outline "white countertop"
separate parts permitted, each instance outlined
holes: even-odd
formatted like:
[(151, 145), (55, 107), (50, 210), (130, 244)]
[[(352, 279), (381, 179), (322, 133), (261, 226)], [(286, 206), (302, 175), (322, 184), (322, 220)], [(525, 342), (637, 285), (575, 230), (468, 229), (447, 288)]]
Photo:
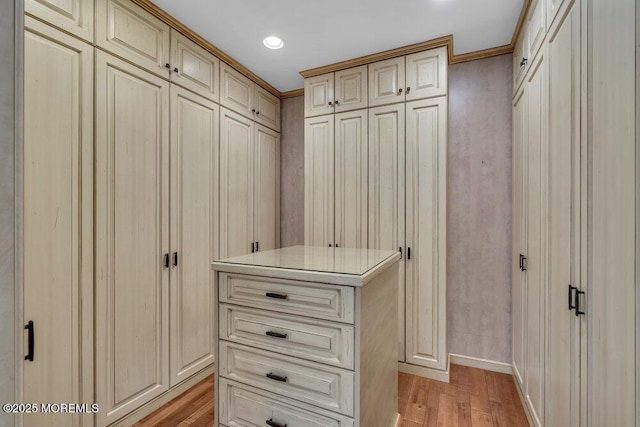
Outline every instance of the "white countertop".
[(324, 247), (312, 246), (293, 246), (290, 247), (255, 253), (215, 261), (212, 266), (217, 270), (226, 270), (231, 267), (259, 267), (271, 269), (277, 269), (341, 275), (366, 276), (370, 272), (378, 267), (392, 263), (399, 259), (398, 251), (384, 250)]

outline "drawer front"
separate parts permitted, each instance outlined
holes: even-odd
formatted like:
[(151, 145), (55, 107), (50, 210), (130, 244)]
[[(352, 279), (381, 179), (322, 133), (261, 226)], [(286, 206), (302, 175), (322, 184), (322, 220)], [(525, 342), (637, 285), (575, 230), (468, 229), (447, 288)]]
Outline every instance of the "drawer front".
[(327, 285), (291, 280), (225, 273), (219, 273), (219, 289), (220, 301), (222, 302), (306, 316), (322, 319), (350, 323), (354, 323), (354, 288), (342, 286)]
[(252, 348), (226, 342), (220, 342), (219, 361), (219, 374), (223, 377), (283, 395), (293, 397), (298, 400), (350, 416), (354, 416), (354, 373), (346, 370)]
[(230, 427), (265, 427), (267, 421), (293, 427), (297, 426), (312, 427), (353, 427), (353, 420), (346, 417), (316, 408), (274, 395), (270, 393), (232, 382), (220, 378), (219, 395), (219, 422)]
[(350, 326), (252, 309), (242, 308), (221, 304), (219, 322), (220, 338), (226, 340), (257, 347), (301, 358), (337, 366), (354, 369), (354, 328)]

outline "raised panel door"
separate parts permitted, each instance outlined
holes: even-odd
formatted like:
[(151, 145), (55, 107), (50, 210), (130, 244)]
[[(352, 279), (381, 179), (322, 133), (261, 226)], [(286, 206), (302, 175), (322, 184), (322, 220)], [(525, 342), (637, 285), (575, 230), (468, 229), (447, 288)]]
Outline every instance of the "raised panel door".
[(448, 64), (447, 47), (443, 47), (406, 56), (405, 60), (406, 74), (406, 102), (420, 99), (446, 95), (448, 88), (447, 66)]
[[(33, 403), (62, 402), (94, 403), (93, 384), (93, 305), (80, 302), (93, 300), (93, 47), (31, 18), (25, 19), (24, 48), (24, 86), (23, 245), (24, 323), (34, 321), (34, 359), (23, 363), (23, 402)], [(77, 426), (92, 419), (92, 415), (40, 413), (24, 415), (24, 424), (30, 426)]]
[(513, 90), (514, 96), (520, 87), (526, 73), (529, 56), (528, 50), (526, 21), (519, 37), (515, 44), (513, 55)]
[[(546, 18), (547, 26), (547, 30), (549, 30), (555, 19), (558, 15), (558, 13), (563, 4), (565, 0), (546, 0), (546, 10), (547, 14)], [(573, 0), (568, 0), (571, 1)]]
[(368, 87), (367, 83), (368, 79), (367, 65), (356, 67), (336, 72), (334, 77), (335, 83), (335, 111), (336, 113), (364, 108), (368, 107)]
[(340, 247), (353, 248), (367, 248), (368, 184), (368, 112), (364, 110), (335, 114), (335, 245)]
[(280, 134), (260, 125), (255, 125), (255, 185), (254, 234), (256, 242), (256, 251), (263, 251), (279, 248), (280, 198), (279, 188), (280, 168)]
[(219, 73), (220, 61), (214, 56), (201, 47), (196, 44), (180, 33), (172, 29), (171, 32), (171, 59), (170, 63), (171, 71), (171, 81), (209, 99), (217, 102), (219, 98)]
[(170, 27), (138, 6), (127, 0), (96, 0), (96, 42), (97, 46), (165, 78), (169, 78), (169, 70), (168, 65), (170, 57)]
[(448, 367), (446, 344), (446, 237), (447, 139), (447, 97), (435, 98), (407, 103), (406, 154), (406, 241), (407, 251), (406, 272), (406, 359), (409, 363), (446, 371)]
[(400, 57), (374, 63), (368, 65), (368, 70), (369, 76), (368, 80), (369, 88), (369, 107), (397, 103), (405, 101), (405, 57)]
[(546, 33), (546, 15), (545, 8), (546, 4), (545, 0), (533, 0), (531, 5), (529, 8), (529, 13), (527, 17), (527, 22), (525, 28), (524, 28), (527, 33), (526, 39), (528, 42), (527, 48), (530, 59), (534, 58), (542, 46)]
[(334, 112), (334, 72), (305, 79), (304, 95), (305, 99), (305, 117), (311, 117), (321, 115), (330, 114)]
[(527, 306), (526, 325), (526, 360), (525, 375), (526, 395), (535, 425), (544, 424), (544, 383), (545, 361), (545, 280), (545, 211), (544, 190), (545, 164), (543, 160), (546, 156), (545, 117), (547, 110), (546, 83), (546, 57), (544, 51), (531, 66), (526, 82), (527, 120), (526, 146), (527, 154), (527, 184), (525, 194), (527, 198), (527, 227), (526, 276), (526, 302)]
[(314, 246), (324, 246), (333, 245), (334, 241), (334, 115), (305, 119), (305, 245)]
[(253, 107), (254, 101), (254, 83), (246, 77), (241, 74), (225, 63), (221, 63), (220, 68), (220, 104), (230, 109), (247, 117), (253, 117), (255, 108)]
[(214, 249), (217, 238), (215, 227), (217, 168), (215, 161), (219, 135), (218, 121), (220, 108), (212, 102), (172, 84), (171, 91), (171, 218), (170, 335), (170, 381), (173, 386), (214, 362), (216, 315), (212, 272), (209, 265), (214, 259)]
[(54, 26), (70, 33), (91, 43), (94, 38), (94, 0), (26, 0), (24, 4), (25, 12), (46, 22)]
[[(368, 187), (368, 249), (398, 250), (402, 247), (406, 253), (405, 242), (405, 104), (398, 104), (369, 109), (368, 164), (369, 172)], [(398, 288), (399, 294), (399, 322), (398, 343), (399, 361), (405, 361), (405, 255), (400, 259)]]
[(169, 82), (101, 51), (96, 51), (96, 203), (95, 208), (96, 230), (96, 397), (101, 409), (97, 417), (98, 426), (107, 425), (158, 396), (169, 388), (169, 270), (165, 265), (165, 256), (169, 251)]
[(220, 147), (219, 174), (219, 228), (218, 233), (220, 241), (219, 254), (219, 259), (242, 255), (252, 252), (254, 233), (254, 221), (253, 217), (254, 201), (254, 125), (251, 119), (222, 108), (220, 118)]
[(269, 128), (279, 132), (280, 130), (280, 110), (281, 106), (280, 99), (275, 96), (258, 85), (255, 85), (255, 95), (254, 93), (255, 107), (256, 112), (254, 116), (255, 121)]

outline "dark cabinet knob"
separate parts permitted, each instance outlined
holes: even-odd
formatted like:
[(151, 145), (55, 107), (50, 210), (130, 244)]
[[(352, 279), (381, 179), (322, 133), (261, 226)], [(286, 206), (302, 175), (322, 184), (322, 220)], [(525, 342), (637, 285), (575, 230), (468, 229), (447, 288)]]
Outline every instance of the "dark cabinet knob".
[(521, 59), (520, 66), (521, 67), (523, 67), (528, 61), (528, 59), (524, 57)]
[(251, 112), (256, 113), (256, 110), (254, 109), (251, 110), (253, 111)]
[(409, 87), (407, 87), (406, 92), (407, 96), (410, 92), (411, 88)]
[(176, 67), (174, 67), (173, 71), (177, 73), (179, 72), (178, 68)]
[(332, 106), (333, 104), (330, 100), (328, 103), (329, 106)]
[(398, 92), (398, 95), (401, 95), (403, 91), (403, 90), (401, 87)]
[(256, 115), (259, 115), (261, 113), (258, 111), (257, 110)]
[(339, 105), (339, 101), (337, 99), (335, 102), (335, 105)]
[(167, 63), (165, 64), (165, 68), (170, 69), (170, 65), (171, 64)]

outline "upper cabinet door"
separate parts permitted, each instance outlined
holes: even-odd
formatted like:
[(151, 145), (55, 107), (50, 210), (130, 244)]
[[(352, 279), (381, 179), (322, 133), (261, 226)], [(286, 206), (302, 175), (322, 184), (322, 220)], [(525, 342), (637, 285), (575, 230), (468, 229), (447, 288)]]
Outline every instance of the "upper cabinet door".
[(96, 0), (96, 44), (100, 47), (131, 62), (165, 78), (169, 78), (170, 36), (170, 27), (141, 8), (126, 0)]
[(335, 73), (335, 113), (365, 108), (368, 106), (367, 65), (362, 66), (340, 71)]
[(328, 115), (320, 117), (309, 118), (305, 120), (305, 217), (305, 244), (312, 246), (324, 246), (333, 245), (334, 241), (334, 115)]
[(25, 12), (91, 43), (94, 39), (94, 0), (26, 0), (24, 5)]
[(251, 110), (255, 109), (254, 118), (257, 122), (269, 128), (279, 132), (280, 130), (280, 99), (256, 84), (254, 97), (255, 107)]
[(279, 247), (279, 241), (280, 201), (279, 197), (280, 157), (280, 134), (260, 125), (256, 125), (255, 138), (255, 186), (254, 233), (256, 241), (256, 250), (262, 251), (274, 249)]
[(529, 13), (527, 19), (525, 31), (527, 32), (528, 48), (529, 55), (531, 56), (530, 61), (534, 58), (542, 45), (546, 32), (546, 27), (545, 23), (546, 19), (545, 7), (546, 3), (545, 0), (533, 0), (533, 2), (529, 9)]
[(254, 199), (253, 193), (254, 189), (254, 122), (250, 119), (223, 108), (220, 117), (220, 127), (219, 194), (219, 258), (226, 258), (251, 253), (251, 248), (254, 236), (253, 223)]
[(170, 66), (171, 70), (171, 81), (213, 101), (218, 101), (219, 97), (219, 60), (214, 56), (175, 30), (171, 30), (171, 47), (172, 45)]
[(405, 56), (371, 64), (368, 65), (369, 79), (369, 106), (375, 106), (396, 103), (405, 101)]
[(220, 104), (247, 117), (253, 117), (254, 113), (251, 109), (256, 109), (253, 107), (254, 83), (250, 80), (225, 63), (221, 63), (220, 70)]
[(309, 117), (334, 113), (334, 74), (330, 73), (305, 79), (304, 98), (305, 96), (305, 117)]
[(529, 59), (527, 37), (527, 33), (526, 22), (525, 26), (521, 32), (520, 36), (516, 42), (514, 49), (513, 56), (513, 92), (515, 96), (525, 76)]
[(410, 101), (420, 99), (446, 95), (448, 83), (447, 72), (447, 47), (440, 48), (431, 50), (410, 55), (405, 58), (406, 66), (406, 102)]
[(547, 4), (546, 5), (546, 13), (547, 17), (546, 21), (547, 25), (547, 30), (550, 28), (565, 0), (545, 0)]

